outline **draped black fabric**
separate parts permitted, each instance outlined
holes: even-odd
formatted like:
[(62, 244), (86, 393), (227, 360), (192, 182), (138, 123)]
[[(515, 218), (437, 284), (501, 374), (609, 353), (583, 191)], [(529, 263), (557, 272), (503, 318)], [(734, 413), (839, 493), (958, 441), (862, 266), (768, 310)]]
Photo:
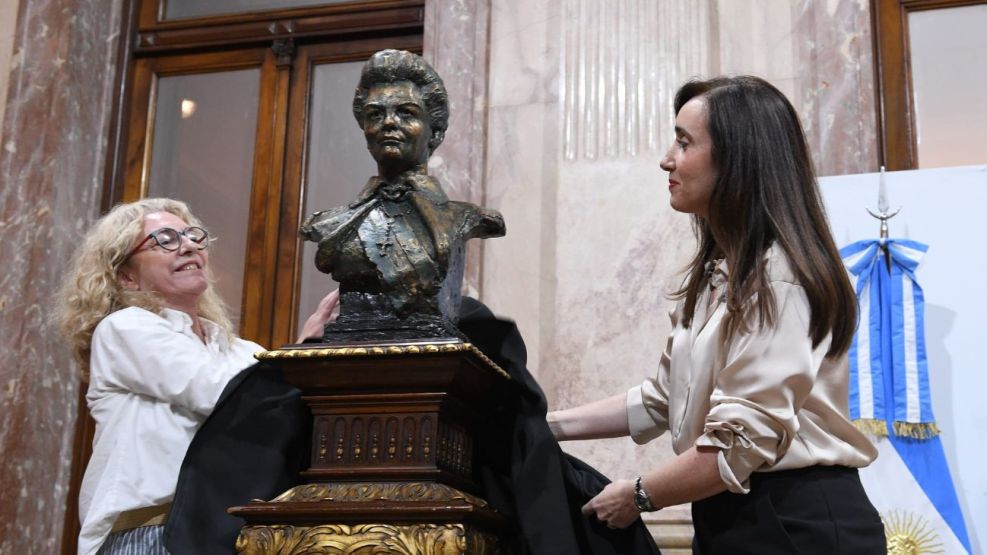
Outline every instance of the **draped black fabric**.
[(607, 478), (585, 463), (563, 452), (546, 423), (547, 403), (543, 392), (526, 367), (526, 348), (514, 323), (495, 318), (486, 306), (474, 299), (464, 298), (458, 326), (479, 349), (510, 374), (515, 395), (507, 395), (495, 411), (501, 422), (488, 418), (489, 425), (479, 435), (477, 458), (480, 462), (477, 478), (484, 490), (484, 496), (498, 511), (514, 517), (525, 543), (526, 552), (534, 554), (635, 554), (660, 553), (641, 519), (625, 530), (612, 530), (594, 517), (581, 515), (581, 507), (610, 483)]
[[(458, 326), (482, 352), (510, 374), (512, 393), (496, 400), (492, 416), (479, 431), (474, 461), (475, 477), (485, 499), (499, 512), (509, 517), (518, 529), (516, 550), (534, 555), (609, 554), (660, 553), (640, 519), (626, 530), (611, 530), (596, 519), (582, 515), (579, 509), (609, 482), (602, 474), (561, 450), (545, 422), (546, 404), (543, 392), (526, 368), (525, 345), (514, 323), (497, 319), (486, 307), (474, 299), (464, 297)], [(310, 432), (310, 417), (297, 389), (285, 383), (277, 369), (260, 363), (244, 371), (228, 385), (214, 411), (193, 439), (181, 470), (172, 509), (165, 531), (165, 544), (171, 553), (230, 553), (243, 520), (227, 515), (226, 507), (246, 504), (252, 499), (271, 499), (298, 483), (298, 472), (307, 466), (309, 456), (306, 445)]]
[(311, 413), (300, 398), (300, 391), (285, 382), (280, 370), (261, 362), (248, 368), (236, 376), (225, 388), (213, 412), (193, 438), (182, 465), (164, 534), (165, 546), (171, 554), (210, 554), (233, 553), (235, 540), (245, 521), (227, 514), (226, 509), (232, 506), (243, 505), (254, 499), (269, 500), (299, 483), (298, 474), (309, 466), (308, 439), (311, 433)]

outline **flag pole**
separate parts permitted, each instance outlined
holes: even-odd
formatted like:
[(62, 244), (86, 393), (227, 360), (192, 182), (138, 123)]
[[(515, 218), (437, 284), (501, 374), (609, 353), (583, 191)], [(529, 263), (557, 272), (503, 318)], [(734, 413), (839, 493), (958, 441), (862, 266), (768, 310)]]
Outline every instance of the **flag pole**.
[(890, 253), (886, 244), (889, 234), (889, 229), (887, 221), (897, 215), (901, 210), (901, 206), (892, 212), (889, 212), (889, 206), (887, 198), (887, 193), (885, 177), (885, 167), (881, 165), (879, 177), (878, 206), (878, 212), (876, 213), (867, 208), (866, 209), (869, 214), (880, 221), (880, 226), (879, 235), (881, 243), (881, 248), (884, 255), (886, 267), (890, 271), (891, 262)]

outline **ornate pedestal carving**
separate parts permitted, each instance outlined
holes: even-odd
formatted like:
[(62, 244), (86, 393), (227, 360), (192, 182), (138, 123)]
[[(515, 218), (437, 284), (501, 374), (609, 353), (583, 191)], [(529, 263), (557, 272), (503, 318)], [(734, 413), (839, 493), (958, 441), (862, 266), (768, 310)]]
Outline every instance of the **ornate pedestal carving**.
[(354, 526), (340, 525), (326, 525), (310, 527), (280, 526), (255, 526), (245, 527), (237, 541), (236, 547), (239, 553), (254, 555), (273, 553), (316, 553), (330, 555), (376, 555), (382, 553), (396, 553), (413, 555), (457, 555), (466, 553), (480, 555), (500, 553), (494, 536), (457, 524), (443, 525), (419, 524), (409, 525), (363, 524)]
[(479, 489), (473, 480), (473, 453), (475, 422), (485, 417), (493, 399), (506, 394), (507, 374), (471, 344), (455, 341), (444, 342), (358, 345), (307, 348), (301, 346), (263, 353), (257, 357), (280, 366), (289, 382), (300, 388), (313, 416), (311, 467), (302, 476), (308, 483), (295, 487), (271, 501), (255, 501), (245, 506), (230, 508), (230, 512), (248, 521), (237, 541), (237, 551), (244, 554), (331, 553), (395, 553), (449, 555), (471, 553), (504, 553), (508, 548), (501, 535), (509, 531), (509, 523), (477, 495)]

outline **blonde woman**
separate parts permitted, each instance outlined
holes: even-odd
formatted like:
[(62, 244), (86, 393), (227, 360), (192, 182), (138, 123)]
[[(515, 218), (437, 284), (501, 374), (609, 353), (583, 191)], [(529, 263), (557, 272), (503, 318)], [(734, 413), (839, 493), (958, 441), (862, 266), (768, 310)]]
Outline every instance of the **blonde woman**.
[[(117, 206), (95, 223), (74, 260), (59, 299), (59, 322), (88, 381), (87, 404), (96, 424), (93, 452), (81, 486), (79, 554), (165, 553), (161, 537), (182, 461), (193, 435), (211, 411), (229, 379), (254, 362), (253, 354), (263, 347), (235, 336), (229, 317), (212, 286), (209, 267), (210, 234), (183, 202), (167, 199), (146, 199)], [(319, 335), (333, 308), (331, 294), (307, 323), (302, 336)]]

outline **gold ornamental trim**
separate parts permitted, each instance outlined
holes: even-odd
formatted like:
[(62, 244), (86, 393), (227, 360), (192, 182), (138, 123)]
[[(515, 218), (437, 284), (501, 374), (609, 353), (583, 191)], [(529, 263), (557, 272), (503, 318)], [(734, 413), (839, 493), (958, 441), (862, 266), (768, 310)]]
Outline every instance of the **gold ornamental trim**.
[[(237, 552), (243, 555), (282, 555), (295, 554), (356, 555), (375, 555), (386, 553), (413, 555), (463, 555), (477, 552), (468, 548), (467, 532), (463, 524), (413, 524), (409, 525), (365, 524), (354, 525), (330, 524), (310, 527), (298, 527), (285, 525), (249, 526), (242, 528), (235, 545)], [(482, 552), (493, 553), (492, 550), (482, 549)]]
[(355, 347), (325, 347), (306, 349), (282, 349), (266, 351), (259, 351), (253, 355), (258, 360), (305, 359), (310, 358), (357, 358), (371, 356), (417, 355), (443, 353), (470, 352), (475, 355), (505, 378), (509, 379), (509, 374), (496, 364), (479, 349), (471, 343), (463, 342), (454, 343), (431, 343), (379, 346)]
[(391, 501), (402, 502), (431, 501), (464, 501), (474, 506), (484, 508), (488, 506), (487, 502), (480, 498), (443, 484), (427, 482), (395, 482), (351, 483), (331, 483), (309, 484), (294, 487), (277, 497), (271, 502), (319, 502), (324, 501), (357, 502)]

